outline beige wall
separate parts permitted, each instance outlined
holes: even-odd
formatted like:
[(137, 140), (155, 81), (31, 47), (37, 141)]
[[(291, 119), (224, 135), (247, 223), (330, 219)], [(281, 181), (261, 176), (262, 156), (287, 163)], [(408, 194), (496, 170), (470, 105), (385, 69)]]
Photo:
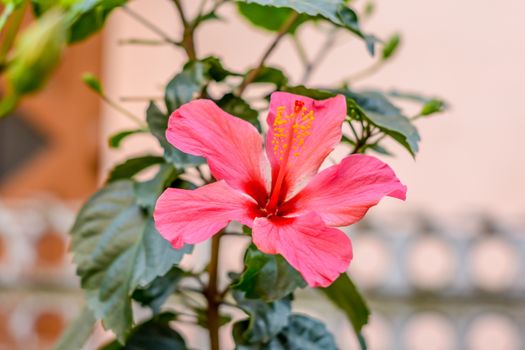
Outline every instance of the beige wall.
[[(525, 115), (523, 108), (525, 73), (525, 22), (521, 19), (525, 9), (525, 2), (521, 0), (504, 0), (497, 2), (482, 0), (443, 0), (439, 1), (407, 0), (390, 1), (380, 0), (377, 15), (366, 25), (371, 31), (385, 36), (395, 30), (403, 33), (404, 43), (400, 54), (383, 71), (358, 85), (360, 87), (375, 86), (385, 89), (396, 88), (445, 97), (452, 106), (451, 112), (420, 123), (422, 139), (421, 151), (415, 162), (402, 150), (394, 147), (398, 157), (388, 160), (409, 188), (409, 199), (405, 206), (390, 200), (375, 211), (380, 213), (392, 210), (422, 210), (454, 214), (476, 211), (486, 211), (502, 215), (518, 215), (525, 210), (525, 163), (523, 153), (525, 142)], [(110, 96), (160, 96), (168, 77), (180, 69), (183, 53), (172, 47), (117, 46), (118, 38), (156, 38), (153, 34), (121, 12), (112, 17), (105, 39), (106, 46), (104, 76), (105, 84)], [(199, 54), (214, 54), (223, 58), (229, 67), (245, 68), (253, 64), (270, 39), (265, 33), (250, 29), (238, 19), (207, 24), (198, 35)], [(313, 77), (312, 83), (324, 84), (337, 81), (367, 66), (371, 62), (360, 42), (349, 36), (342, 36), (337, 48)], [(130, 5), (176, 36), (178, 22), (170, 3), (164, 0), (137, 0)], [(103, 168), (107, 168), (126, 153), (142, 153), (157, 146), (153, 143), (136, 138), (125, 143), (126, 151), (108, 151), (104, 141)], [(289, 41), (284, 43), (270, 61), (285, 67), (292, 76), (298, 78), (301, 72), (298, 59)], [(111, 110), (104, 109), (104, 136), (131, 124)], [(318, 35), (312, 30), (304, 30), (300, 36), (313, 48), (319, 45)], [(125, 104), (138, 114), (143, 113), (144, 103)], [(223, 8), (223, 14), (231, 19), (232, 9)]]

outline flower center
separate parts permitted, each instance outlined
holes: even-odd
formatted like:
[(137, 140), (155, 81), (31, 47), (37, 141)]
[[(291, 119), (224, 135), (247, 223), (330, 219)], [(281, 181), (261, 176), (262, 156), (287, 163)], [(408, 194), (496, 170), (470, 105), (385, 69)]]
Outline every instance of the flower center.
[(273, 125), (273, 137), (271, 142), (273, 149), (273, 153), (278, 161), (279, 167), (278, 175), (273, 179), (272, 192), (265, 210), (270, 214), (275, 214), (280, 199), (282, 199), (282, 193), (283, 185), (288, 168), (300, 155), (306, 138), (310, 135), (313, 121), (315, 118), (312, 110), (309, 111), (304, 105), (303, 101), (295, 100), (294, 107), (292, 113), (285, 115), (286, 106), (278, 106), (277, 113)]

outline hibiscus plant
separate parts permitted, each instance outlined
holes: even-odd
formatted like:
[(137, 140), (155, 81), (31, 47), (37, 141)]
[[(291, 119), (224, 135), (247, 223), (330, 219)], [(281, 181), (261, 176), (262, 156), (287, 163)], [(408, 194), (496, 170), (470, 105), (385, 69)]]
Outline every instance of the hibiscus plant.
[[(143, 118), (137, 118), (108, 97), (96, 77), (86, 73), (84, 82), (119, 112), (133, 119), (140, 127), (114, 134), (108, 142), (112, 148), (121, 148), (123, 139), (147, 132), (160, 143), (163, 154), (147, 154), (127, 160), (113, 168), (104, 185), (82, 208), (71, 231), (71, 250), (85, 296), (85, 307), (58, 344), (56, 349), (81, 349), (97, 320), (117, 338), (101, 349), (187, 349), (186, 340), (177, 332), (177, 323), (185, 322), (208, 330), (210, 350), (220, 349), (221, 328), (230, 322), (236, 349), (337, 349), (336, 341), (320, 320), (291, 311), (294, 298), (301, 298), (303, 288), (314, 288), (320, 298), (326, 298), (346, 315), (363, 350), (367, 345), (361, 331), (368, 321), (369, 308), (346, 272), (352, 260), (352, 242), (341, 228), (356, 223), (385, 196), (405, 200), (406, 189), (388, 165), (368, 153), (391, 154), (383, 145), (390, 139), (415, 156), (420, 138), (413, 120), (444, 110), (444, 102), (414, 94), (355, 89), (353, 83), (387, 63), (398, 49), (401, 38), (396, 34), (387, 39), (365, 32), (359, 22), (373, 14), (373, 4), (341, 0), (201, 0), (191, 17), (187, 1), (171, 0), (183, 29), (179, 37), (171, 38), (151, 20), (134, 11), (126, 0), (2, 0), (4, 4), (0, 25), (5, 38), (0, 47), (0, 70), (8, 84), (0, 105), (0, 113), (7, 115), (24, 95), (42, 88), (67, 45), (83, 40), (101, 29), (112, 10), (124, 11), (159, 37), (159, 43), (173, 45), (186, 53), (188, 61), (166, 85), (163, 106), (151, 101)], [(220, 18), (223, 6), (235, 6), (247, 24), (259, 27), (275, 38), (247, 72), (224, 67), (219, 56), (200, 56), (193, 36), (209, 22)], [(335, 43), (346, 38), (360, 40), (376, 62), (359, 74), (331, 85), (305, 86)], [(268, 58), (284, 39), (292, 41), (304, 64), (304, 74), (298, 86), (279, 68), (267, 65)], [(220, 243), (226, 235), (245, 241), (244, 268), (239, 271), (224, 271), (218, 263), (229, 250)], [(178, 263), (199, 244), (209, 245), (209, 260), (204, 268), (184, 268)], [(318, 53), (307, 52), (302, 45), (300, 31), (310, 25), (326, 35)], [(417, 114), (409, 118), (393, 103), (402, 99), (419, 105)], [(37, 18), (29, 28), (20, 32), (19, 20), (30, 7)], [(347, 154), (336, 164), (328, 155), (340, 144)], [(139, 176), (145, 170), (155, 173), (148, 181)], [(259, 85), (247, 101), (244, 93), (255, 85)]]

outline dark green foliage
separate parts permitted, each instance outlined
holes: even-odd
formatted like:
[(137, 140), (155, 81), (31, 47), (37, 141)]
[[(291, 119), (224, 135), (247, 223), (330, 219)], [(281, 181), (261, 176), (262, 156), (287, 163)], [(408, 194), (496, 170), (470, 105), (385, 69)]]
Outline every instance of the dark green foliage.
[[(266, 83), (273, 84), (278, 91), (280, 88), (288, 85), (288, 77), (284, 74), (282, 70), (274, 67), (268, 67), (264, 66), (259, 72), (255, 78), (254, 77), (253, 83)], [(251, 71), (250, 71), (245, 74), (249, 75)]]
[(239, 334), (243, 341), (251, 344), (258, 343), (268, 343), (288, 325), (291, 312), (291, 303), (292, 299), (290, 295), (282, 299), (267, 303), (261, 300), (255, 299), (249, 299), (245, 297), (245, 293), (240, 291), (234, 291), (233, 294), (238, 306), (249, 315), (248, 323), (243, 326), (242, 334)]
[(187, 350), (185, 342), (181, 335), (176, 331), (170, 327), (169, 322), (176, 319), (176, 314), (164, 313), (157, 316), (153, 319), (139, 325), (134, 329), (126, 343), (123, 345), (117, 341), (115, 341), (101, 348), (100, 350), (183, 350)]
[(401, 114), (401, 110), (395, 106), (381, 93), (373, 91), (367, 92), (356, 92), (348, 90), (341, 90), (339, 92), (354, 100), (365, 112), (364, 116), (373, 124), (396, 140), (402, 145), (414, 156), (418, 152), (419, 148), (420, 135), (418, 131), (408, 118)]
[[(356, 334), (359, 335), (362, 329), (368, 322), (370, 311), (365, 301), (348, 275), (344, 272), (339, 278), (326, 288), (317, 289), (321, 292), (336, 306), (342, 310), (352, 325)], [(366, 349), (366, 345), (361, 347)], [(363, 343), (364, 339), (359, 341)]]
[(122, 180), (111, 183), (91, 197), (81, 210), (72, 230), (72, 248), (74, 260), (78, 267), (77, 272), (81, 280), (81, 285), (86, 294), (88, 305), (98, 319), (102, 319), (105, 327), (114, 331), (121, 343), (126, 339), (132, 324), (131, 295), (138, 286), (147, 286), (158, 276), (162, 276), (175, 264), (179, 262), (188, 249), (174, 250), (160, 235), (155, 229), (152, 219), (146, 217), (138, 202), (133, 181)]
[(118, 165), (113, 168), (110, 173), (107, 182), (111, 182), (124, 179), (129, 179), (145, 169), (158, 164), (164, 163), (164, 158), (158, 156), (148, 155), (139, 157), (127, 159), (125, 162)]
[(238, 282), (234, 284), (234, 288), (245, 293), (245, 298), (256, 299), (261, 299), (267, 302), (278, 300), (283, 298), (294, 292), (298, 288), (302, 288), (307, 285), (301, 276), (284, 258), (279, 255), (270, 255), (262, 253), (252, 245), (247, 251), (244, 258), (245, 264), (245, 269)]
[(83, 40), (102, 29), (109, 14), (116, 8), (124, 5), (128, 1), (124, 0), (82, 0), (72, 5), (68, 12), (70, 18), (72, 22), (70, 29), (69, 42), (72, 43), (78, 42)]
[(112, 135), (108, 140), (108, 144), (110, 148), (119, 148), (123, 140), (127, 138), (129, 136), (147, 132), (146, 130), (142, 129), (134, 129), (132, 130), (124, 130)]
[(116, 8), (124, 5), (128, 0), (88, 0), (66, 1), (61, 2), (53, 0), (32, 0), (33, 11), (36, 16), (40, 16), (54, 7), (60, 6), (64, 11), (64, 15), (67, 20), (69, 27), (69, 42), (73, 43), (81, 41), (96, 33), (102, 29), (109, 14)]
[(249, 324), (247, 320), (238, 322), (233, 326), (233, 336), (236, 343), (236, 350), (334, 350), (338, 349), (333, 336), (327, 330), (323, 323), (309, 316), (298, 314), (292, 314), (289, 318), (289, 323), (278, 335), (268, 342), (249, 343), (244, 340), (243, 336)]
[(250, 106), (246, 101), (241, 98), (230, 93), (225, 95), (218, 101), (217, 100), (217, 105), (227, 112), (235, 116), (245, 120), (249, 122), (255, 126), (260, 133), (262, 131), (260, 123), (258, 119), (258, 112), (250, 107)]
[[(260, 5), (256, 3), (251, 3), (237, 2), (239, 13), (251, 23), (256, 26), (270, 31), (277, 32), (285, 23), (289, 17), (294, 11), (289, 8), (278, 8)], [(291, 34), (295, 33), (298, 27), (306, 21), (310, 19), (310, 17), (306, 15), (302, 15), (295, 22), (289, 30)]]
[(169, 114), (182, 105), (194, 99), (202, 90), (206, 84), (207, 81), (205, 75), (206, 65), (200, 62), (190, 62), (181, 73), (178, 74), (167, 84), (165, 92), (165, 102), (168, 113)]
[[(239, 12), (254, 25), (273, 31), (279, 30), (284, 23), (289, 18), (292, 9), (301, 15), (298, 18), (290, 30), (293, 34), (299, 26), (309, 19), (317, 19), (321, 18), (350, 31), (365, 40), (368, 50), (372, 55), (374, 52), (374, 47), (377, 40), (374, 36), (366, 34), (361, 31), (357, 14), (350, 8), (346, 4), (346, 0), (318, 0), (314, 1), (308, 0), (245, 0), (239, 4)], [(264, 7), (274, 7), (274, 11)]]
[(317, 99), (324, 99), (332, 97), (338, 94), (344, 95), (347, 99), (347, 114), (354, 120), (359, 120), (377, 128), (395, 140), (408, 150), (414, 156), (418, 152), (419, 148), (420, 135), (416, 128), (408, 118), (401, 114), (401, 110), (390, 102), (384, 94), (375, 91), (367, 92), (357, 92), (346, 89), (325, 90), (313, 89), (309, 89), (303, 86), (296, 87), (287, 87), (286, 91), (311, 97)]
[(187, 166), (196, 165), (204, 163), (204, 158), (186, 154), (172, 146), (167, 140), (165, 134), (168, 123), (168, 116), (161, 111), (152, 101), (150, 103), (146, 113), (146, 119), (151, 132), (158, 140), (164, 151), (164, 156), (167, 161), (176, 166), (182, 168)]
[(180, 281), (186, 273), (177, 267), (174, 267), (164, 275), (156, 278), (147, 286), (138, 288), (132, 293), (132, 298), (143, 306), (149, 307), (155, 315), (160, 313), (161, 307), (170, 295), (174, 293)]
[[(198, 98), (213, 99), (224, 111), (250, 122), (261, 132), (258, 109), (272, 92), (282, 90), (320, 100), (341, 94), (346, 97), (347, 111), (346, 123), (351, 126), (352, 134), (343, 135), (343, 141), (353, 146), (352, 153), (374, 152), (387, 155), (391, 153), (381, 145), (385, 138), (393, 139), (415, 156), (418, 150), (420, 137), (413, 120), (442, 112), (447, 107), (443, 100), (418, 95), (358, 90), (345, 79), (336, 87), (311, 88), (302, 86), (289, 86), (289, 79), (281, 69), (269, 66), (267, 60), (282, 38), (293, 36), (307, 77), (324, 53), (304, 52), (298, 31), (301, 25), (322, 23), (322, 28), (329, 27), (326, 44), (319, 47), (328, 49), (333, 35), (348, 31), (362, 39), (372, 54), (378, 41), (383, 45), (375, 64), (383, 64), (398, 52), (401, 38), (397, 33), (384, 42), (363, 31), (352, 1), (341, 0), (239, 0), (235, 4), (241, 15), (250, 23), (271, 32), (274, 39), (262, 59), (257, 59), (247, 72), (231, 71), (215, 56), (201, 57), (195, 52), (193, 38), (200, 24), (217, 19), (221, 2), (205, 2), (199, 14), (186, 13), (173, 20), (182, 22), (184, 30), (172, 37), (156, 26), (155, 21), (135, 13), (134, 18), (148, 27), (160, 40), (187, 54), (188, 62), (167, 84), (164, 93), (165, 108), (150, 102), (146, 112), (146, 124), (127, 113), (139, 126), (135, 129), (120, 131), (109, 138), (109, 147), (118, 149), (127, 137), (141, 133), (149, 133), (157, 139), (163, 150), (163, 155), (145, 155), (128, 159), (112, 170), (104, 187), (89, 199), (80, 212), (72, 230), (72, 251), (87, 302), (86, 309), (73, 323), (56, 350), (81, 348), (97, 319), (116, 334), (118, 340), (106, 345), (102, 350), (187, 349), (184, 340), (169, 324), (173, 321), (184, 321), (183, 312), (166, 313), (162, 306), (173, 293), (192, 313), (196, 324), (206, 328), (229, 323), (231, 319), (220, 306), (228, 305), (233, 295), (236, 305), (249, 316), (233, 325), (233, 334), (237, 350), (332, 350), (337, 348), (332, 336), (321, 322), (309, 317), (292, 313), (291, 306), (295, 291), (306, 286), (304, 279), (282, 256), (263, 254), (253, 244), (245, 252), (243, 273), (231, 272), (233, 282), (225, 291), (211, 284), (219, 263), (217, 252), (206, 270), (189, 273), (177, 266), (185, 253), (191, 252), (191, 245), (176, 251), (156, 230), (152, 217), (157, 199), (166, 188), (195, 189), (196, 185), (183, 179), (190, 173), (199, 173), (204, 184), (213, 181), (203, 174), (205, 159), (187, 154), (173, 147), (165, 137), (170, 115), (181, 106)], [(0, 116), (12, 110), (23, 95), (34, 92), (43, 86), (58, 63), (66, 44), (81, 41), (99, 31), (116, 8), (126, 5), (127, 0), (32, 0), (33, 10), (38, 18), (33, 28), (20, 35), (9, 55), (0, 58), (0, 74), (5, 72), (9, 89), (0, 102)], [(348, 276), (344, 273), (329, 287), (318, 290), (343, 312), (351, 323), (362, 349), (367, 347), (361, 332), (370, 313), (364, 300)], [(87, 73), (83, 78), (86, 85), (119, 111), (125, 110), (106, 97), (99, 79)], [(151, 309), (153, 315), (150, 320), (136, 326), (133, 322), (132, 302)], [(397, 98), (411, 99), (420, 105), (418, 114), (408, 119), (395, 103)], [(21, 0), (3, 0), (7, 6), (0, 19), (0, 30), (10, 15), (20, 8)], [(149, 180), (138, 182), (137, 178), (144, 170), (155, 171)], [(218, 305), (214, 313), (203, 307), (203, 299), (210, 305)], [(368, 17), (374, 11), (367, 5), (363, 16)], [(251, 228), (243, 227), (243, 235), (251, 236)], [(182, 12), (177, 1), (172, 1), (175, 10)], [(248, 85), (258, 85), (259, 89), (245, 90)], [(218, 252), (218, 240), (214, 240), (214, 251)], [(197, 287), (186, 283), (198, 281)]]

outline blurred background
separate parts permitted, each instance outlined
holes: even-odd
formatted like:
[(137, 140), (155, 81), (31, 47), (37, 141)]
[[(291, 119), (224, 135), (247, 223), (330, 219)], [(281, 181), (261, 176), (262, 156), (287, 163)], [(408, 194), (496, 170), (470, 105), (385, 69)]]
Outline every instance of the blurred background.
[[(378, 73), (356, 83), (359, 88), (375, 87), (385, 91), (411, 89), (426, 95), (444, 97), (452, 107), (447, 113), (420, 122), (421, 149), (415, 162), (402, 148), (390, 145), (396, 156), (385, 158), (409, 189), (407, 203), (385, 200), (362, 222), (347, 229), (353, 240), (355, 256), (349, 271), (368, 299), (373, 312), (370, 325), (364, 331), (371, 349), (433, 349), (512, 350), (525, 349), (525, 163), (522, 151), (525, 147), (525, 117), (522, 106), (525, 77), (524, 2), (520, 0), (484, 1), (465, 1), (376, 0), (377, 12), (364, 26), (374, 33), (402, 32), (403, 46), (394, 59)], [(180, 69), (184, 55), (172, 47), (123, 45), (123, 39), (156, 37), (121, 10), (115, 12), (103, 34), (68, 49), (63, 63), (43, 92), (24, 101), (14, 117), (0, 120), (0, 350), (49, 349), (81, 307), (82, 299), (67, 250), (67, 232), (81, 203), (97, 188), (110, 168), (125, 156), (157, 150), (155, 141), (138, 137), (126, 140), (122, 151), (107, 148), (107, 136), (130, 126), (129, 121), (106, 106), (81, 83), (81, 75), (88, 71), (101, 76), (107, 95), (141, 116), (149, 98), (161, 99), (163, 86)], [(236, 15), (232, 5), (221, 10), (228, 21), (212, 21), (197, 34), (199, 53), (221, 56), (227, 68), (248, 69), (272, 39), (267, 33), (252, 28)], [(338, 81), (369, 66), (372, 62), (361, 42), (346, 35), (336, 40), (335, 49), (311, 78), (311, 85)], [(350, 326), (334, 309), (306, 292), (296, 304), (297, 309), (327, 320), (342, 350), (357, 348)], [(168, 0), (134, 0), (129, 6), (175, 36), (180, 29)], [(303, 70), (292, 42), (285, 40), (269, 62), (284, 69), (298, 82)], [(305, 27), (299, 34), (315, 53), (323, 38), (316, 28)], [(190, 346), (205, 349), (206, 339), (185, 328)], [(111, 336), (98, 329), (87, 349), (92, 349)], [(241, 261), (234, 260), (223, 263), (223, 267), (241, 269)], [(186, 0), (190, 11), (195, 4)]]

